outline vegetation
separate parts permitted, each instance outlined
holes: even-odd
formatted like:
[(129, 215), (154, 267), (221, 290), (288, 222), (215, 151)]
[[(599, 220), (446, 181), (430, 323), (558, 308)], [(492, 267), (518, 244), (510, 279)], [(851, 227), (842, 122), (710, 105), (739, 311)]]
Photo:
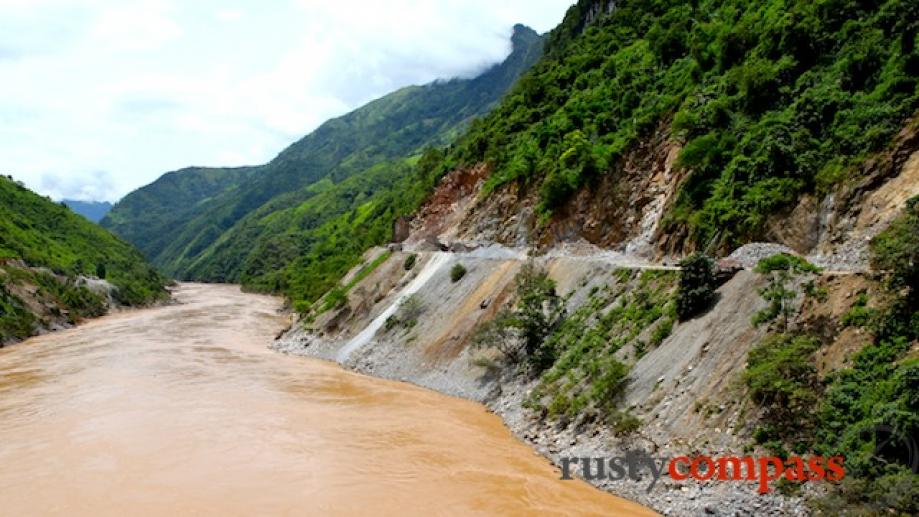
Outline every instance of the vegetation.
[(500, 311), (496, 317), (478, 329), (473, 339), (474, 343), (480, 346), (492, 346), (498, 348), (507, 360), (514, 362), (525, 360), (526, 371), (535, 376), (552, 364), (555, 359), (554, 349), (547, 339), (562, 323), (565, 317), (564, 301), (556, 292), (555, 282), (549, 277), (546, 270), (532, 262), (526, 262), (515, 278), (516, 289), (513, 309)]
[(914, 1), (782, 0), (617, 1), (610, 13), (587, 22), (588, 13), (602, 11), (597, 1), (582, 0), (570, 9), (561, 25), (550, 34), (543, 59), (514, 88), (495, 111), (474, 123), (448, 156), (458, 163), (488, 162), (495, 168), (485, 187), (489, 192), (513, 181), (539, 190), (539, 211), (547, 217), (579, 190), (605, 174), (617, 174), (631, 149), (663, 127), (685, 143), (677, 164), (690, 172), (667, 219), (666, 231), (688, 230), (691, 239), (700, 250), (711, 243), (722, 249), (760, 237), (768, 216), (791, 205), (805, 192), (824, 192), (837, 183), (851, 179), (863, 158), (883, 148), (919, 106), (919, 52), (916, 39), (919, 10)]
[(676, 297), (676, 313), (681, 321), (689, 319), (708, 309), (714, 301), (716, 296), (715, 290), (716, 286), (714, 271), (714, 262), (710, 257), (697, 253), (682, 260), (679, 264), (681, 268), (679, 285)]
[(501, 354), (501, 358), (507, 363), (518, 364), (523, 357), (523, 342), (519, 337), (517, 331), (517, 321), (514, 312), (509, 309), (502, 309), (491, 319), (480, 325), (472, 335), (472, 345), (477, 348), (494, 348)]
[(385, 323), (385, 329), (389, 330), (396, 326), (400, 326), (407, 330), (413, 328), (417, 323), (418, 319), (425, 311), (425, 307), (421, 299), (416, 293), (401, 301), (396, 313), (389, 317)]
[(405, 259), (403, 265), (403, 270), (409, 271), (413, 269), (416, 263), (417, 259), (417, 254), (409, 254)]
[(917, 296), (916, 288), (919, 284), (919, 195), (907, 201), (903, 215), (892, 222), (889, 228), (876, 237), (871, 243), (871, 260), (873, 269), (887, 272), (889, 286), (893, 289), (907, 289), (911, 296)]
[(389, 241), (397, 217), (413, 213), (446, 170), (442, 151), (432, 147), (445, 145), (474, 117), (489, 111), (521, 73), (541, 56), (542, 38), (529, 28), (517, 26), (513, 38), (513, 53), (504, 61), (472, 79), (457, 79), (401, 89), (339, 118), (333, 119), (291, 146), (266, 165), (242, 169), (194, 169), (168, 174), (153, 184), (126, 196), (102, 223), (138, 245), (163, 272), (185, 279), (239, 282), (249, 290), (284, 293), (292, 299), (294, 307), (305, 309), (335, 285), (345, 272), (357, 265), (366, 248)]
[(450, 278), (452, 283), (456, 283), (464, 277), (467, 272), (466, 268), (460, 263), (458, 263), (451, 267), (450, 274)]
[(769, 337), (751, 353), (745, 378), (755, 400), (763, 405), (766, 419), (756, 437), (773, 449), (783, 450), (788, 445), (799, 451), (812, 450), (825, 456), (841, 455), (846, 458), (846, 481), (830, 488), (829, 494), (814, 501), (815, 508), (828, 514), (849, 515), (890, 514), (913, 515), (919, 512), (919, 472), (912, 469), (908, 439), (919, 435), (919, 360), (911, 350), (919, 337), (919, 305), (916, 292), (918, 284), (905, 282), (915, 275), (915, 240), (919, 232), (916, 200), (911, 200), (902, 215), (871, 242), (872, 264), (884, 270), (891, 300), (866, 317), (867, 298), (859, 296), (845, 318), (852, 324), (864, 324), (871, 332), (871, 341), (853, 356), (850, 367), (831, 373), (818, 384), (813, 356), (820, 343), (812, 337), (792, 334)]
[(21, 339), (32, 334), (43, 316), (34, 314), (16, 293), (17, 286), (34, 288), (35, 296), (46, 302), (57, 315), (64, 315), (73, 323), (81, 318), (99, 315), (105, 311), (106, 299), (78, 282), (78, 276), (99, 276), (111, 282), (117, 289), (114, 294), (117, 301), (127, 305), (145, 304), (166, 296), (164, 281), (134, 248), (67, 208), (35, 194), (10, 178), (0, 176), (0, 342), (13, 338)]
[(779, 327), (781, 332), (787, 332), (789, 318), (794, 312), (794, 301), (798, 294), (791, 284), (798, 275), (819, 273), (820, 269), (799, 257), (783, 253), (780, 253), (760, 260), (755, 269), (756, 272), (768, 276), (769, 282), (767, 286), (759, 290), (760, 295), (769, 303), (768, 307), (756, 313), (753, 318), (753, 324), (758, 325), (771, 322), (779, 318)]
[(631, 344), (636, 357), (640, 357), (648, 345), (638, 337), (652, 327), (660, 342), (664, 333), (669, 334), (676, 315), (674, 299), (677, 275), (664, 271), (643, 271), (620, 270), (613, 284), (594, 292), (586, 302), (563, 321), (545, 340), (541, 347), (544, 357), (551, 358), (528, 402), (529, 406), (545, 411), (549, 416), (570, 419), (577, 417), (603, 419), (625, 432), (634, 427), (635, 420), (617, 407), (617, 400), (630, 369), (616, 353)]
[(758, 442), (767, 444), (771, 449), (782, 450), (785, 443), (792, 443), (797, 450), (806, 446), (806, 439), (813, 432), (811, 416), (817, 405), (822, 389), (812, 355), (819, 347), (821, 342), (811, 337), (779, 334), (770, 336), (750, 352), (744, 378), (754, 402), (764, 408), (763, 426), (758, 429), (755, 435)]
[(848, 312), (842, 317), (841, 321), (842, 325), (846, 326), (865, 327), (873, 320), (876, 315), (876, 311), (868, 306), (868, 297), (866, 293), (862, 292), (858, 296)]

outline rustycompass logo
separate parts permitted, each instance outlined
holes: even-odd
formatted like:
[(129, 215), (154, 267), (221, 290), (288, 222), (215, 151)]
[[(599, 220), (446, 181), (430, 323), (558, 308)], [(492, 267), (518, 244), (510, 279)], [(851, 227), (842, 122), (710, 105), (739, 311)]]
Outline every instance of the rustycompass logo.
[(570, 457), (561, 459), (561, 480), (573, 479), (572, 474), (577, 472), (588, 481), (604, 479), (615, 481), (626, 479), (640, 481), (645, 478), (645, 473), (651, 473), (647, 492), (651, 491), (664, 474), (676, 481), (737, 481), (756, 482), (760, 495), (772, 491), (771, 483), (783, 479), (800, 482), (825, 480), (838, 481), (845, 477), (844, 458), (840, 456), (825, 457), (816, 455), (807, 457), (791, 456), (784, 458), (769, 456), (760, 457), (744, 456), (679, 456), (671, 458), (654, 457), (644, 451), (628, 451), (625, 456), (608, 458)]
[[(783, 479), (794, 482), (821, 481), (840, 481), (846, 476), (845, 458), (841, 456), (791, 456), (784, 458), (772, 456), (679, 456), (671, 458), (655, 457), (641, 449), (627, 451), (624, 456), (610, 457), (564, 457), (560, 459), (562, 481), (578, 476), (589, 481), (609, 480), (616, 481), (627, 479), (634, 481), (650, 480), (646, 489), (649, 493), (663, 476), (669, 476), (672, 480), (681, 482), (693, 480), (699, 482), (739, 481), (756, 483), (758, 493), (765, 494), (773, 489), (773, 483)], [(875, 443), (873, 457), (879, 461), (904, 465), (914, 473), (919, 474), (919, 443), (914, 436), (887, 425), (878, 425), (864, 430)]]

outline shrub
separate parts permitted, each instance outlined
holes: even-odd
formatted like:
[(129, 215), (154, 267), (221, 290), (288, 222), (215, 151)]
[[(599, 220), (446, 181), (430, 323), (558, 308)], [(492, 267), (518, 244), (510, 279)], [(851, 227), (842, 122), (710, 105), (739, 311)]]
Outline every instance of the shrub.
[(403, 321), (415, 321), (422, 315), (425, 309), (420, 297), (416, 293), (404, 299), (400, 304), (399, 311), (400, 316)]
[(413, 269), (415, 265), (418, 257), (414, 254), (409, 254), (405, 259), (403, 266), (404, 270), (409, 271)]
[(681, 270), (676, 299), (676, 311), (679, 319), (683, 321), (701, 313), (710, 307), (715, 298), (715, 289), (716, 283), (714, 275), (714, 261), (706, 255), (696, 253), (684, 259), (679, 263)]
[(489, 347), (497, 349), (501, 354), (503, 359), (510, 363), (517, 363), (522, 353), (523, 342), (519, 337), (517, 331), (517, 323), (513, 312), (506, 308), (501, 310), (491, 319), (479, 325), (473, 334), (472, 339), (473, 346), (479, 348)]
[(458, 263), (451, 268), (450, 273), (450, 277), (452, 284), (457, 282), (464, 277), (467, 271), (465, 267), (462, 264)]
[(867, 307), (868, 299), (866, 293), (862, 292), (858, 296), (848, 312), (841, 317), (841, 325), (846, 326), (864, 327), (869, 324), (873, 319), (875, 315), (875, 310)]

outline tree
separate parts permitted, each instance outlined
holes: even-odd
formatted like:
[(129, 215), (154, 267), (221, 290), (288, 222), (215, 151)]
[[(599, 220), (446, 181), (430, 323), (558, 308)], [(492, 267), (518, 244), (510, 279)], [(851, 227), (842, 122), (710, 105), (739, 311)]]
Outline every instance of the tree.
[(479, 347), (496, 347), (508, 362), (516, 363), (525, 358), (533, 372), (539, 372), (551, 366), (555, 359), (555, 351), (551, 344), (547, 343), (547, 339), (564, 321), (566, 314), (563, 299), (557, 295), (555, 283), (548, 275), (546, 270), (528, 261), (522, 268), (516, 278), (516, 304), (510, 309), (503, 309), (491, 320), (480, 325), (473, 339), (473, 343)]
[(676, 300), (676, 308), (679, 319), (684, 321), (702, 312), (709, 307), (715, 298), (715, 287), (714, 264), (713, 260), (704, 254), (696, 253), (684, 259), (679, 263), (681, 270)]
[(545, 369), (554, 361), (554, 352), (545, 343), (546, 338), (561, 324), (564, 319), (566, 312), (562, 298), (556, 292), (556, 284), (549, 276), (547, 271), (531, 262), (527, 262), (523, 267), (517, 277), (516, 295), (518, 299), (515, 314), (515, 325), (519, 330), (523, 343), (524, 350), (531, 365), (538, 371)]
[(767, 286), (759, 290), (759, 294), (769, 303), (768, 307), (756, 313), (753, 318), (753, 323), (758, 326), (763, 323), (767, 323), (781, 317), (781, 333), (787, 332), (789, 316), (793, 313), (794, 309), (793, 301), (798, 293), (788, 284), (798, 275), (808, 273), (819, 273), (820, 269), (802, 258), (784, 253), (780, 253), (760, 260), (755, 269), (757, 273), (769, 276), (769, 282)]
[(498, 312), (495, 317), (479, 326), (472, 338), (473, 346), (477, 348), (493, 347), (499, 351), (505, 360), (511, 363), (517, 363), (521, 357), (523, 341), (519, 337), (516, 331), (516, 321), (514, 312), (506, 308)]

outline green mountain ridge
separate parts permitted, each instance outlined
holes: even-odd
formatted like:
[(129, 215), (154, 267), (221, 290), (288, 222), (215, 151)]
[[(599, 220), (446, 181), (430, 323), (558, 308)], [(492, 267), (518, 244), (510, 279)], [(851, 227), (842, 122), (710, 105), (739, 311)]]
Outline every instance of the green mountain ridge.
[(166, 297), (163, 278), (134, 247), (64, 206), (32, 192), (8, 177), (0, 177), (0, 343), (28, 337), (57, 320), (73, 323), (84, 317), (97, 316), (105, 312), (108, 302), (100, 293), (87, 288), (80, 278), (103, 278), (114, 286), (113, 301), (126, 305), (144, 305)]
[[(407, 173), (409, 166), (425, 147), (446, 145), (471, 119), (488, 111), (523, 72), (541, 55), (542, 39), (534, 30), (517, 24), (512, 37), (512, 51), (506, 60), (471, 79), (454, 79), (400, 89), (339, 118), (329, 120), (312, 133), (290, 146), (266, 165), (241, 169), (187, 169), (171, 173), (123, 198), (100, 224), (137, 245), (162, 271), (179, 278), (216, 281), (240, 281), (252, 267), (248, 262), (264, 260), (251, 252), (277, 246), (279, 239), (299, 230), (315, 228), (359, 205), (383, 184), (392, 184)], [(286, 250), (271, 259), (279, 264), (308, 252), (300, 242), (295, 253)], [(260, 283), (277, 287), (273, 280)]]
[(919, 55), (917, 38), (919, 8), (915, 2), (900, 0), (868, 2), (836, 0), (813, 2), (782, 0), (741, 1), (737, 0), (618, 2), (581, 0), (569, 10), (563, 22), (548, 35), (544, 56), (492, 112), (477, 121), (455, 144), (445, 161), (463, 165), (488, 162), (494, 171), (486, 186), (487, 193), (514, 183), (539, 192), (538, 212), (547, 219), (581, 190), (591, 188), (602, 176), (620, 174), (629, 153), (644, 144), (662, 126), (683, 146), (676, 166), (689, 172), (664, 220), (665, 234), (688, 234), (688, 250), (712, 245), (722, 251), (763, 237), (767, 218), (789, 208), (804, 194), (825, 195), (842, 182), (857, 181), (856, 172), (863, 160), (885, 148), (919, 108)]

